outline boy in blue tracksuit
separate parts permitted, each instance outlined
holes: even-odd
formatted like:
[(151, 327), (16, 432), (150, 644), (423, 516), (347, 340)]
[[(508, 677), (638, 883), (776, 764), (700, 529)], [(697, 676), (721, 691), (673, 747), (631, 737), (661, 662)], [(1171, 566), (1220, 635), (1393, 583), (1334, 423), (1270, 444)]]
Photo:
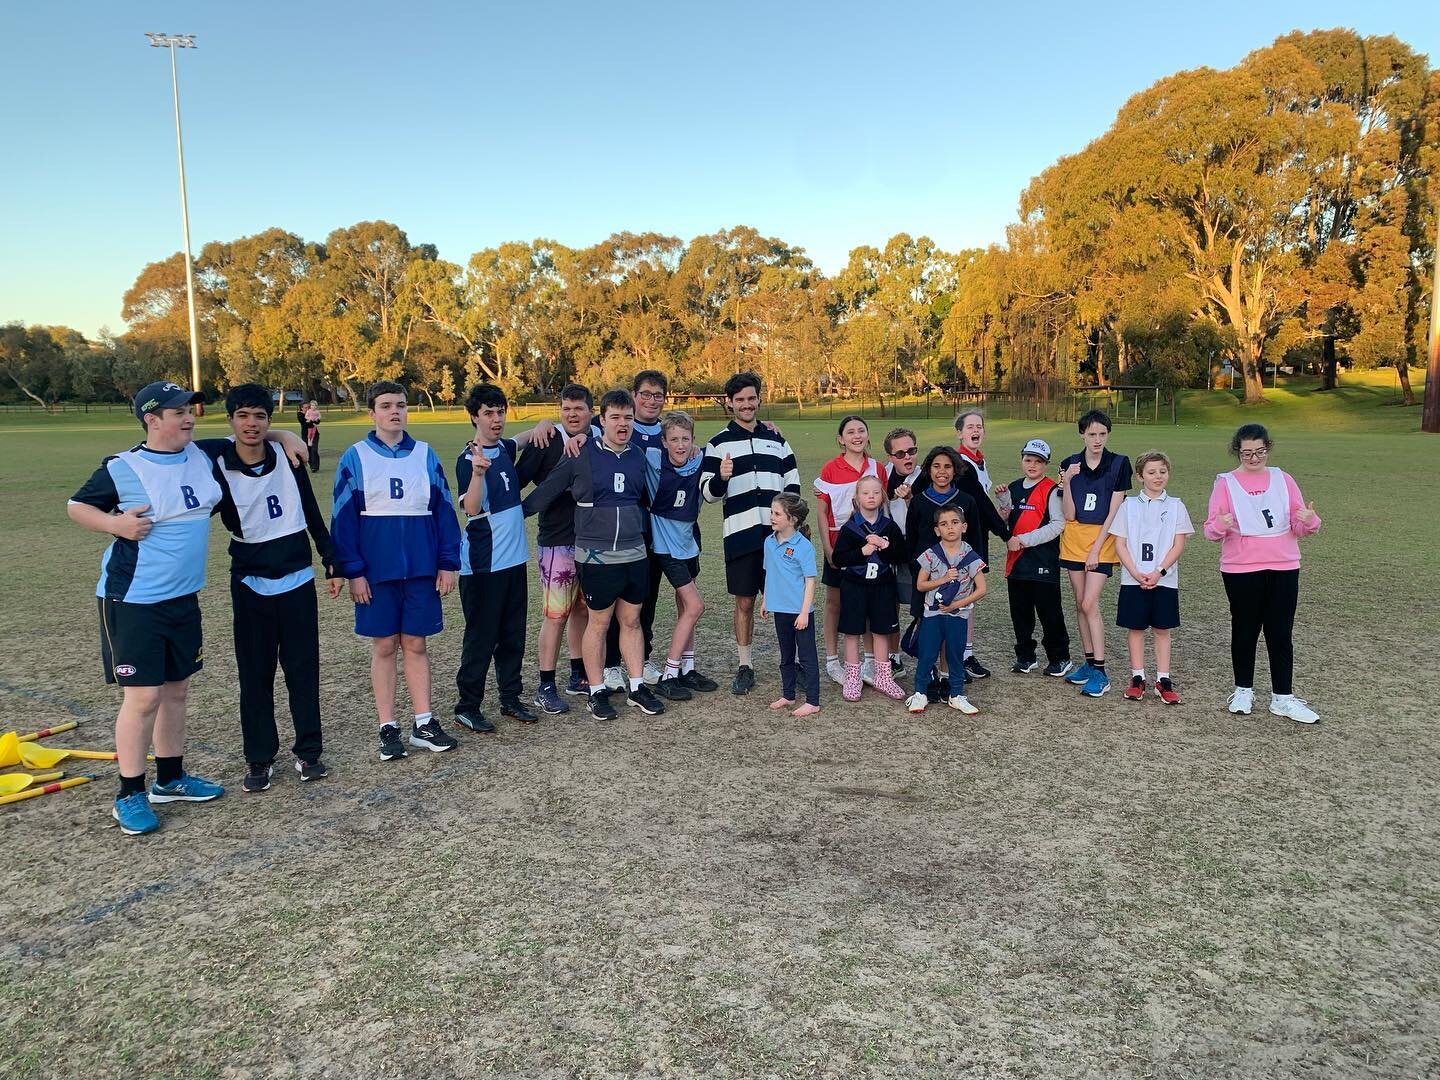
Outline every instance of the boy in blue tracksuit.
[(366, 399), (376, 429), (344, 452), (337, 467), (331, 530), (336, 572), (349, 580), (350, 594), (356, 605), (355, 633), (372, 639), (371, 673), (379, 720), (379, 754), (382, 761), (408, 756), (395, 716), (398, 648), (405, 651), (406, 680), (416, 715), (408, 744), (440, 753), (458, 745), (433, 719), (431, 708), (431, 674), (425, 639), (443, 628), (440, 598), (452, 591), (460, 565), (460, 535), (455, 511), (441, 463), (432, 448), (406, 433), (407, 406), (405, 388), (387, 379), (372, 385)]

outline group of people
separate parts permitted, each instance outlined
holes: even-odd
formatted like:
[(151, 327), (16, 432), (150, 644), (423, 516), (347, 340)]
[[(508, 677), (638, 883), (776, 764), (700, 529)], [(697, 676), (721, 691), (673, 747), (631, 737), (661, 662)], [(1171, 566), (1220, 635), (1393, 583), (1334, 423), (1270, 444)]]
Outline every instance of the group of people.
[[(992, 675), (975, 653), (973, 611), (988, 594), (990, 537), (1001, 541), (1014, 641), (1013, 673), (1043, 671), (1097, 698), (1109, 691), (1100, 594), (1117, 567), (1121, 577), (1116, 622), (1129, 632), (1128, 700), (1146, 696), (1145, 633), (1154, 635), (1155, 694), (1168, 705), (1181, 701), (1171, 674), (1170, 631), (1179, 624), (1178, 561), (1193, 527), (1183, 503), (1166, 492), (1171, 462), (1157, 450), (1130, 460), (1108, 449), (1109, 417), (1091, 411), (1078, 422), (1084, 445), (1050, 476), (1051, 447), (1039, 438), (1024, 444), (1018, 479), (995, 485), (983, 452), (984, 416), (972, 410), (956, 417), (956, 446), (933, 446), (920, 462), (915, 432), (899, 426), (884, 436), (885, 461), (872, 458), (865, 419), (846, 415), (836, 432), (840, 451), (814, 479), (817, 552), (794, 453), (780, 430), (758, 419), (761, 379), (740, 372), (723, 388), (730, 421), (702, 447), (688, 413), (665, 410), (668, 379), (648, 370), (598, 400), (579, 384), (563, 388), (558, 419), (507, 437), (508, 400), (497, 386), (473, 386), (464, 403), (474, 434), (457, 456), (453, 496), (437, 451), (408, 433), (406, 389), (382, 380), (366, 395), (373, 430), (340, 455), (328, 528), (310, 486), (314, 421), (306, 441), (273, 427), (270, 391), (249, 383), (226, 395), (230, 438), (193, 440), (195, 393), (170, 383), (150, 384), (134, 399), (145, 442), (104, 462), (67, 506), (77, 524), (110, 535), (97, 590), (105, 677), (124, 691), (115, 729), (121, 785), (111, 813), (130, 836), (158, 829), (155, 803), (214, 800), (224, 787), (186, 772), (183, 762), (188, 682), (204, 661), (197, 591), (204, 585), (209, 516), (218, 513), (231, 536), (231, 591), (247, 793), (269, 789), (279, 751), (273, 684), (283, 670), (295, 729), (294, 766), (301, 782), (323, 778), (315, 553), (319, 553), (332, 599), (348, 587), (358, 635), (369, 638), (380, 760), (404, 759), (412, 748), (446, 752), (458, 742), (435, 717), (427, 639), (444, 627), (443, 598), (458, 586), (464, 623), (454, 722), (473, 733), (497, 730), (483, 709), (493, 666), (501, 718), (527, 724), (569, 711), (576, 696), (597, 721), (616, 717), (616, 700), (649, 715), (721, 687), (696, 665), (695, 631), (705, 607), (698, 588), (701, 504), (720, 503), (726, 584), (738, 663), (729, 690), (744, 697), (756, 686), (751, 653), (756, 612), (775, 621), (781, 693), (769, 706), (803, 718), (821, 710), (821, 670), (813, 609), (824, 604), (825, 673), (855, 702), (867, 686), (919, 713), (934, 701), (974, 715), (965, 684)], [(1308, 724), (1319, 718), (1293, 693), (1291, 633), (1298, 596), (1299, 538), (1321, 525), (1290, 476), (1268, 465), (1271, 438), (1261, 425), (1245, 424), (1231, 442), (1240, 467), (1217, 477), (1203, 531), (1221, 544), (1221, 568), (1232, 612), (1233, 713), (1252, 711), (1255, 653), (1263, 631), (1271, 660), (1271, 712)], [(522, 674), (529, 618), (527, 516), (538, 516), (535, 553), (542, 589), (538, 686), (527, 696)], [(1061, 597), (1061, 570), (1070, 580), (1084, 660), (1074, 665)], [(675, 592), (675, 621), (666, 646), (654, 625), (663, 583)], [(407, 734), (396, 716), (400, 657), (414, 715)], [(912, 692), (900, 688), (907, 653), (915, 659)], [(146, 755), (154, 745), (156, 778), (147, 786)], [(561, 644), (568, 646), (569, 672), (559, 679)]]

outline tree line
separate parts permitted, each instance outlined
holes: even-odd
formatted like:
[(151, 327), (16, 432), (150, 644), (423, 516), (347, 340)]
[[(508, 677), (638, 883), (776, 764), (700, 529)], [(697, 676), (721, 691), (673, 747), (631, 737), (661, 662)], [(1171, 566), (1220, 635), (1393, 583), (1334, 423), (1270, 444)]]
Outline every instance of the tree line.
[[(1166, 77), (1125, 103), (1107, 133), (1043, 171), (1025, 190), (1005, 244), (951, 253), (908, 233), (853, 250), (841, 272), (826, 276), (797, 246), (741, 225), (685, 241), (658, 233), (618, 233), (591, 247), (572, 248), (547, 239), (500, 244), (453, 264), (388, 221), (363, 222), (334, 230), (321, 244), (279, 228), (203, 247), (195, 262), (203, 380), (215, 389), (246, 381), (358, 398), (375, 378), (401, 378), (429, 402), (452, 402), (465, 381), (491, 380), (517, 397), (554, 394), (564, 382), (615, 385), (641, 366), (666, 371), (680, 389), (712, 393), (737, 369), (760, 372), (770, 395), (805, 399), (836, 392), (906, 393), (928, 387), (994, 389), (1047, 398), (1079, 383), (1212, 384), (1226, 363), (1242, 378), (1247, 402), (1261, 399), (1268, 365), (1315, 370), (1332, 386), (1338, 365), (1395, 366), (1409, 401), (1409, 369), (1424, 352), (1436, 199), (1428, 183), (1440, 161), (1440, 71), (1398, 39), (1334, 30), (1285, 35), (1228, 70), (1198, 69)], [(68, 328), (0, 327), (0, 373), (36, 402), (128, 395), (155, 377), (189, 382), (188, 317), (182, 253), (144, 267), (122, 300), (127, 332), (92, 342)]]

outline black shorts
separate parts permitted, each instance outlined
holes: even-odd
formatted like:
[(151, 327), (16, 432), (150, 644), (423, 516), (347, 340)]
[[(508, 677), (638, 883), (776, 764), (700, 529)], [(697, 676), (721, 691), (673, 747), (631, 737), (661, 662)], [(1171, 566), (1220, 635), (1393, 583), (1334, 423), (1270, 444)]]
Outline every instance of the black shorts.
[(1122, 584), (1119, 591), (1116, 622), (1118, 626), (1132, 630), (1159, 629), (1171, 629), (1180, 626), (1178, 595), (1178, 589), (1160, 586), (1146, 590), (1137, 585)]
[(612, 607), (619, 599), (638, 607), (644, 603), (649, 587), (649, 559), (637, 559), (629, 562), (610, 564), (591, 562), (577, 562), (576, 571), (579, 584), (587, 605), (591, 610), (600, 611)]
[(898, 633), (899, 624), (895, 577), (889, 575), (872, 581), (866, 581), (849, 572), (843, 574), (840, 589), (841, 610), (837, 625), (839, 633), (849, 635), (861, 635), (868, 631), (875, 634), (890, 635)]
[[(1061, 568), (1071, 571), (1087, 571), (1086, 565), (1082, 562), (1074, 560), (1060, 559), (1059, 564)], [(1101, 562), (1087, 572), (1097, 573), (1108, 577), (1112, 575), (1117, 564), (1112, 563)]]
[(763, 590), (764, 577), (763, 548), (755, 551), (734, 557), (727, 557), (726, 566), (726, 586), (728, 594), (738, 597), (755, 597)]
[(673, 588), (680, 589), (698, 579), (700, 561), (698, 556), (687, 559), (679, 559), (665, 553), (657, 553), (654, 557), (665, 577)]
[(111, 599), (98, 598), (102, 662), (106, 682), (123, 686), (150, 687), (186, 680), (203, 666), (203, 644), (201, 618), (197, 593), (150, 604), (137, 604)]
[(836, 588), (840, 586), (844, 576), (843, 571), (830, 563), (821, 561), (821, 582), (823, 586)]

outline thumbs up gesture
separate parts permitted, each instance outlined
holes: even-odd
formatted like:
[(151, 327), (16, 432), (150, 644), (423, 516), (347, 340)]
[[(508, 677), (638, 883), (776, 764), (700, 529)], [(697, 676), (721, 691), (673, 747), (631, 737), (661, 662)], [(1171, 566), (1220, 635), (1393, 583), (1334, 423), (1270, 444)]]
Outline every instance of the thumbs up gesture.
[(721, 479), (727, 481), (732, 477), (734, 469), (734, 464), (731, 456), (728, 452), (724, 456), (720, 466), (719, 475)]
[(154, 522), (147, 516), (150, 510), (150, 505), (146, 504), (125, 511), (115, 516), (113, 523), (113, 534), (119, 537), (134, 541), (143, 540), (153, 528)]
[(1312, 500), (1296, 512), (1296, 520), (1302, 525), (1308, 526), (1316, 516), (1316, 514)]

